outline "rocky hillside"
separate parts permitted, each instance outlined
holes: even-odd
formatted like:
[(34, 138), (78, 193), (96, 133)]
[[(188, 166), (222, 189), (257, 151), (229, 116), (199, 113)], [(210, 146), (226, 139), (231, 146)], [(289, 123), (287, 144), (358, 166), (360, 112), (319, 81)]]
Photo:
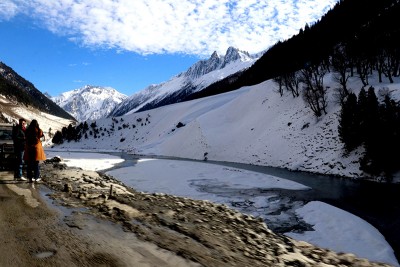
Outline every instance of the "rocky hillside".
[(56, 104), (51, 100), (44, 94), (39, 91), (34, 85), (22, 77), (11, 68), (4, 63), (0, 62), (0, 93), (11, 102), (20, 104), (26, 107), (31, 107), (55, 116), (70, 120), (75, 120), (72, 116)]

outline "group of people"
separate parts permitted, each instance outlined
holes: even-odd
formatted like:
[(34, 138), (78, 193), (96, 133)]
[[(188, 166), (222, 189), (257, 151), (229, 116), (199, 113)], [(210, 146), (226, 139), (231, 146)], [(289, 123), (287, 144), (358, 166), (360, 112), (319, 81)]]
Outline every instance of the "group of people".
[[(43, 147), (42, 148), (41, 138), (45, 138), (43, 132), (40, 128), (37, 120), (32, 120), (28, 127), (26, 125), (26, 119), (20, 118), (18, 124), (14, 127), (13, 131), (13, 135), (14, 149), (16, 157), (16, 164), (14, 172), (14, 180), (22, 180), (24, 181), (29, 180), (29, 182), (40, 181), (40, 172), (39, 161), (45, 160), (46, 158)], [(27, 179), (23, 177), (23, 166), (25, 160), (27, 167)]]

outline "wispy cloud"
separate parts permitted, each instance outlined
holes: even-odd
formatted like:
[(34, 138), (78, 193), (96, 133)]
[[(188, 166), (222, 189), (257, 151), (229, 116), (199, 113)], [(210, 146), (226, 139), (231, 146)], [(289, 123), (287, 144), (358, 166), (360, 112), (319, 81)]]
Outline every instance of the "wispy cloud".
[(71, 63), (67, 65), (70, 67), (85, 66), (88, 66), (92, 64), (88, 62), (84, 62), (80, 63), (79, 64), (77, 63)]
[(215, 50), (223, 54), (230, 45), (252, 53), (261, 51), (280, 40), (289, 38), (307, 23), (311, 23), (315, 21), (328, 11), (339, 0), (161, 0), (32, 0), (2, 0), (0, 6), (11, 12), (0, 10), (0, 18), (10, 18), (20, 12), (32, 17), (46, 28), (55, 33), (64, 35), (71, 39), (88, 46), (111, 48), (136, 52), (141, 54), (162, 53), (179, 53), (203, 55), (208, 55)]

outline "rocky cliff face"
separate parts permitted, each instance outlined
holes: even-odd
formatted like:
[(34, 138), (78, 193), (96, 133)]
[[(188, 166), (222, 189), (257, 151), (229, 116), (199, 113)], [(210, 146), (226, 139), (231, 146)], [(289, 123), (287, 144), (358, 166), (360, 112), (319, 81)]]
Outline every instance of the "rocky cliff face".
[(208, 60), (202, 60), (196, 63), (191, 67), (183, 74), (187, 77), (194, 79), (198, 78), (213, 71), (224, 68), (228, 65), (236, 61), (245, 62), (254, 59), (248, 52), (242, 51), (236, 48), (230, 47), (227, 51), (225, 56), (219, 56), (215, 51)]

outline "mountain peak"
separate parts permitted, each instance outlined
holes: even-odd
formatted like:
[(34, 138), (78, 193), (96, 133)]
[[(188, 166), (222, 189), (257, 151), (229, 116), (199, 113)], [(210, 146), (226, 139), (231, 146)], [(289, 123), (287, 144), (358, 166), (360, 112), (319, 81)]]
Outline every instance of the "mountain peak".
[(73, 116), (79, 121), (93, 120), (105, 117), (114, 109), (116, 105), (120, 104), (127, 96), (118, 92), (118, 91), (111, 87), (107, 87), (88, 85), (86, 85), (81, 88), (66, 92), (57, 97), (53, 97), (52, 100)]
[(240, 57), (239, 53), (239, 49), (233, 47), (229, 47), (225, 55), (225, 59), (228, 58), (232, 58), (239, 59)]
[(212, 59), (219, 58), (219, 56), (217, 52), (215, 51), (214, 51), (211, 56), (210, 59), (211, 60)]
[(185, 74), (188, 77), (195, 79), (218, 69), (222, 69), (229, 64), (235, 61), (239, 60), (243, 62), (247, 61), (252, 59), (248, 52), (243, 52), (238, 49), (233, 47), (229, 47), (225, 55), (220, 57), (216, 51), (214, 51), (208, 60), (202, 60), (196, 63), (192, 66), (189, 69)]
[(224, 58), (224, 62), (227, 63), (229, 63), (240, 59), (242, 61), (246, 61), (250, 59), (251, 58), (250, 54), (246, 51), (242, 51), (237, 48), (231, 47), (229, 47)]

